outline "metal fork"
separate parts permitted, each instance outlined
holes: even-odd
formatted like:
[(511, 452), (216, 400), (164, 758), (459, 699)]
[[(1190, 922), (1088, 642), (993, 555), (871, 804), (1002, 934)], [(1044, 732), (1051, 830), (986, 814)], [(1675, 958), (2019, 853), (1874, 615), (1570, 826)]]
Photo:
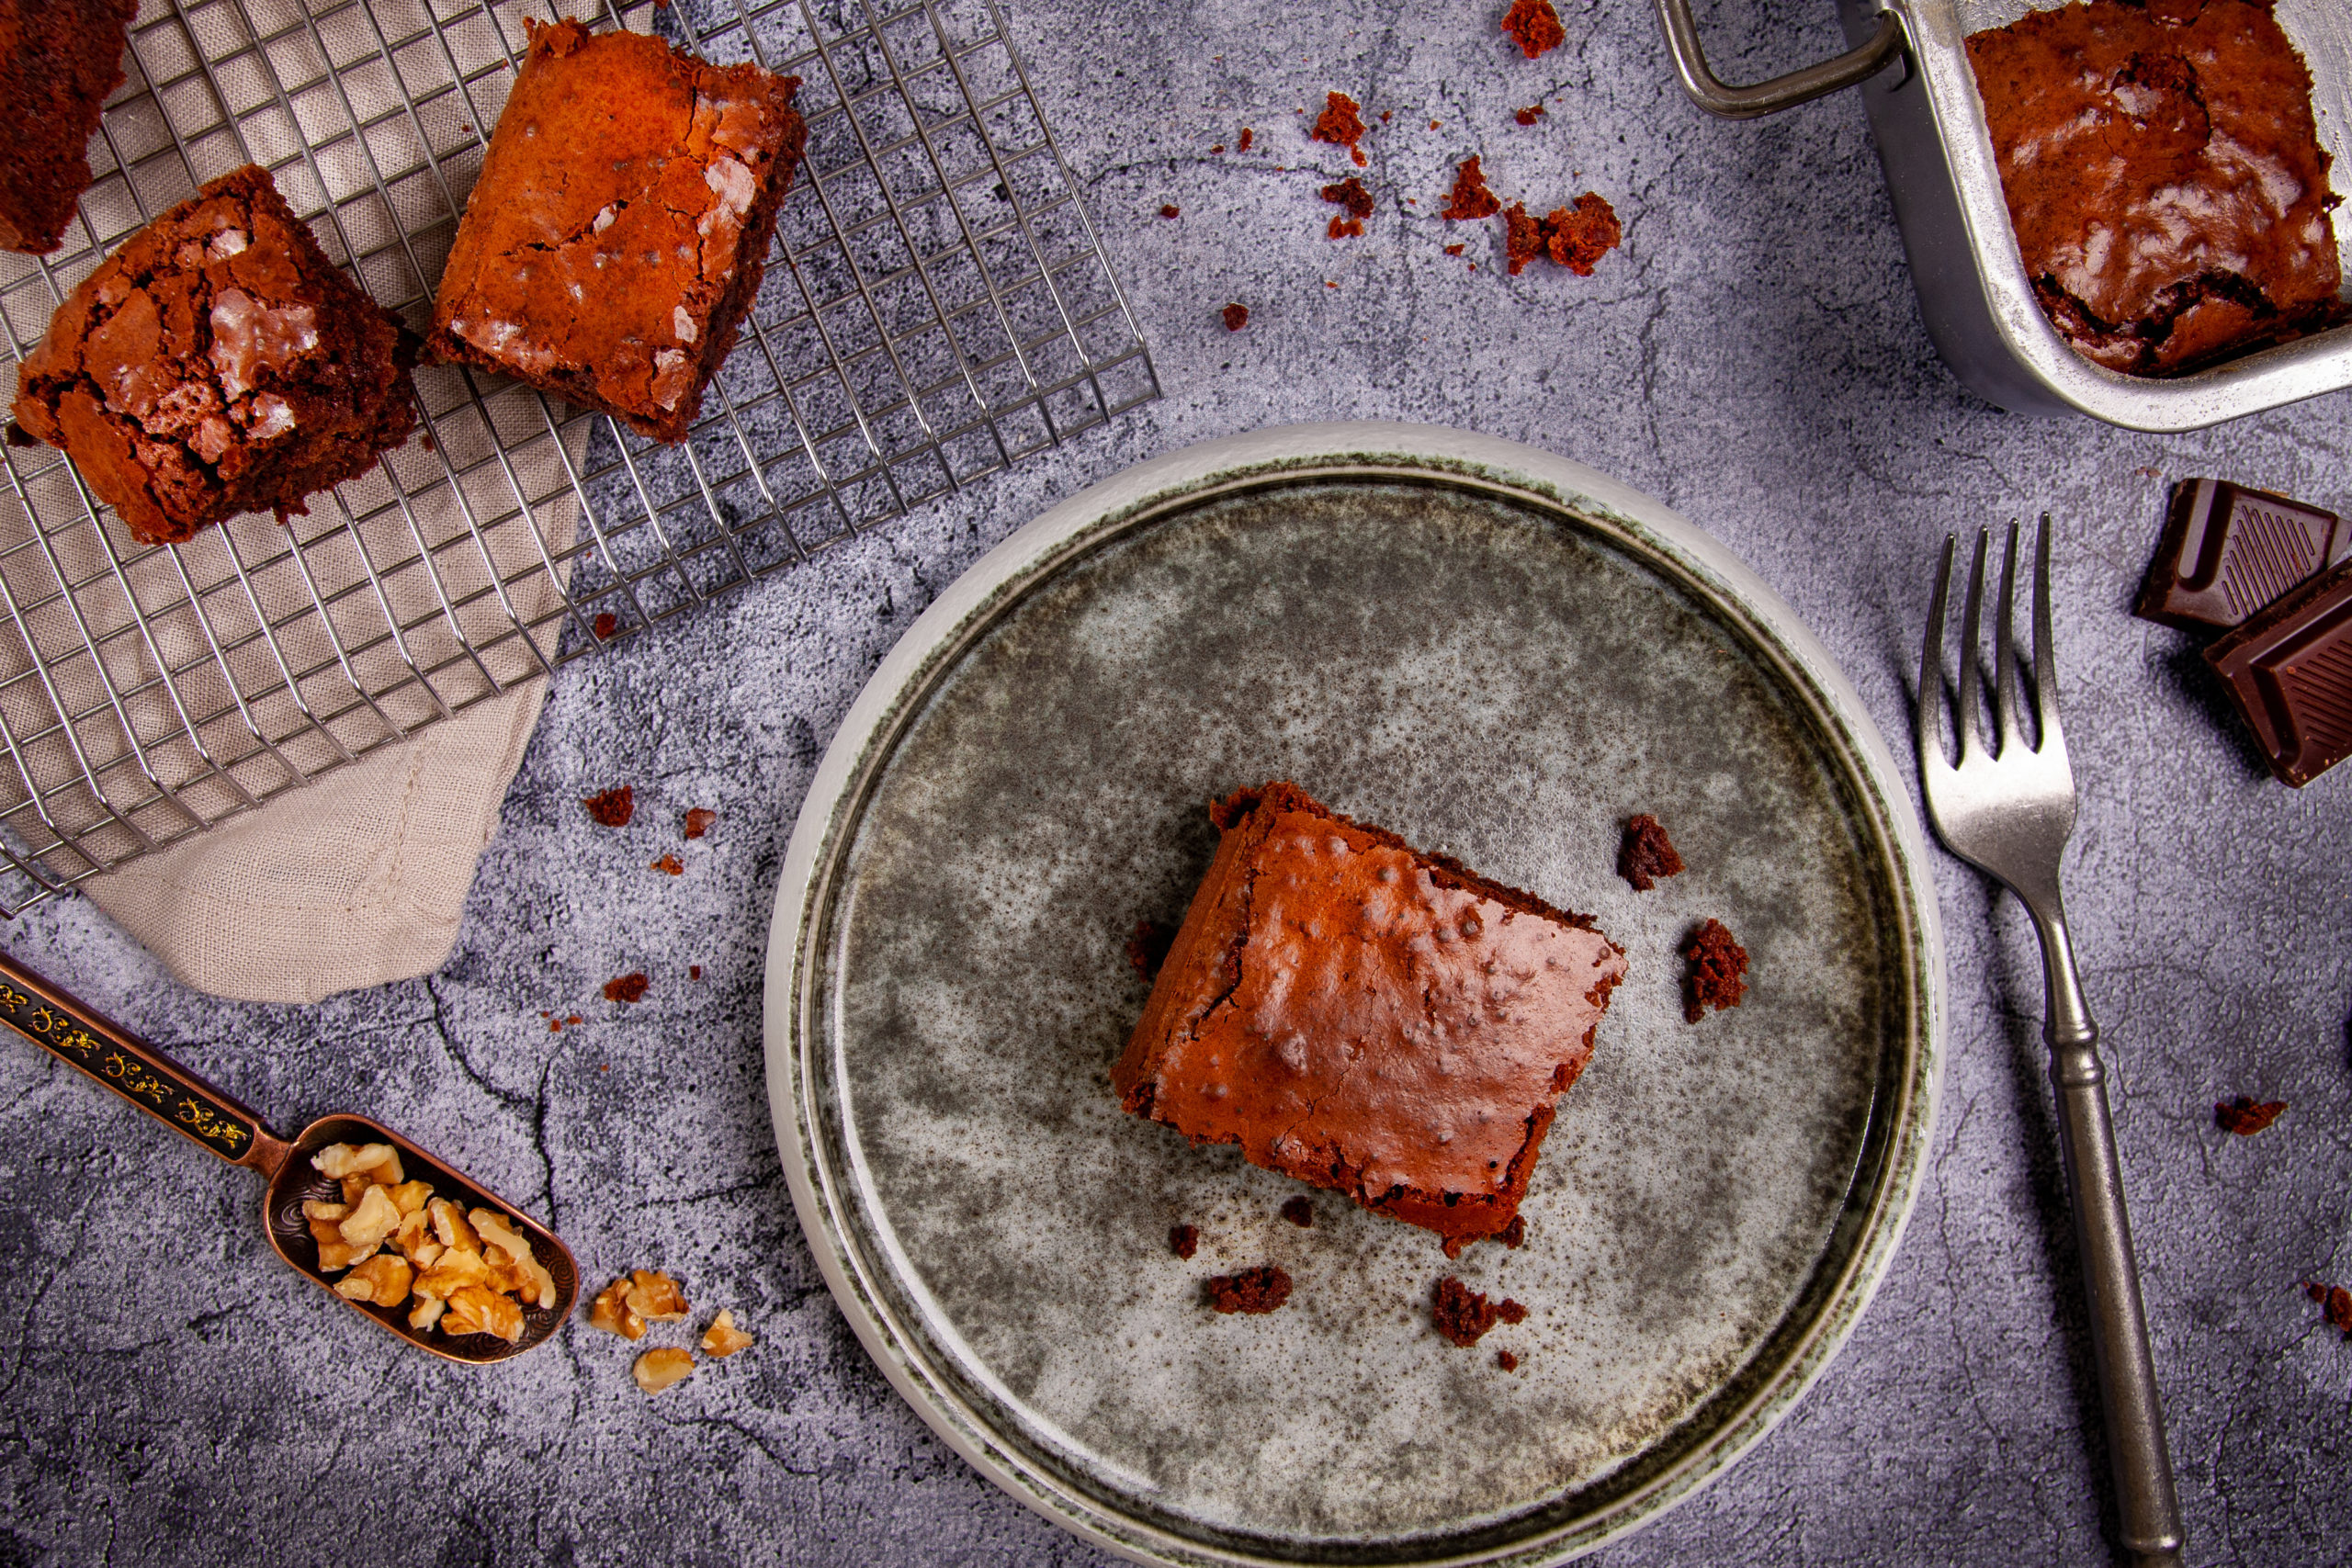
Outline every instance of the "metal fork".
[(1951, 761), (1943, 718), (1945, 618), (1958, 540), (1947, 536), (1931, 604), (1917, 693), (1917, 732), (1925, 799), (1935, 830), (1952, 852), (2003, 884), (2027, 906), (2039, 935), (2045, 979), (2044, 1040), (2049, 1048), (2064, 1167), (2087, 1295), (2093, 1346), (2124, 1547), (2137, 1563), (2169, 1568), (2181, 1562), (2184, 1537), (2162, 1417), (2098, 1042), (2099, 1032), (2083, 995), (2063, 906), (2059, 862), (2077, 815), (2074, 783), (2057, 709), (2050, 601), (2051, 526), (2046, 514), (2038, 532), (2033, 585), (2032, 697), (2039, 743), (2029, 745), (2018, 725), (2018, 661), (2011, 620), (2019, 533), (2011, 524), (2000, 578), (1994, 698), (1998, 731), (1996, 750), (1980, 739), (1978, 637), (1990, 529), (1978, 533), (1966, 599), (1958, 701), (1959, 761)]

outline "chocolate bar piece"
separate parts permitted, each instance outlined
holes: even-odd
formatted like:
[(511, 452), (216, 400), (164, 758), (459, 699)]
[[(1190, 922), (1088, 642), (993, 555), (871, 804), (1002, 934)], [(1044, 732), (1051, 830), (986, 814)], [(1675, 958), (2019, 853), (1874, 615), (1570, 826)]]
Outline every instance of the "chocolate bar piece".
[(2347, 561), (2278, 600), (2206, 649), (2203, 656), (2220, 675), (2239, 711), (2259, 740), (2276, 777), (2298, 788), (2352, 753), (2352, 561)]
[(2334, 514), (2290, 499), (2213, 479), (2194, 479), (2177, 485), (2166, 525), (2133, 613), (2139, 617), (2194, 632), (2232, 629), (2311, 577), (2352, 555), (2352, 531)]

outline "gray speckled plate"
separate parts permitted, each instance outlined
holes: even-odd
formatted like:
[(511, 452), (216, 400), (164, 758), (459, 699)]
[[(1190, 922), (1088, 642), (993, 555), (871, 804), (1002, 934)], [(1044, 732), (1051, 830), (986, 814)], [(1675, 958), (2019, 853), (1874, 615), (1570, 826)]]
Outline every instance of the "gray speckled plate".
[[(1148, 463), (1056, 508), (994, 549), (918, 621), (847, 716), (800, 813), (779, 889), (768, 964), (767, 1067), (778, 1142), (803, 1226), (845, 1314), (903, 1396), (983, 1472), (1062, 1525), (1137, 1560), (1162, 1562), (1555, 1562), (1636, 1526), (1721, 1471), (1799, 1397), (1863, 1310), (1908, 1213), (1939, 1078), (1942, 963), (1920, 836), (1891, 756), (1827, 655), (1762, 582), (1688, 523), (1588, 469), (1523, 446), (1424, 426), (1357, 424), (1276, 428)], [(1120, 1112), (1106, 1077), (1146, 999), (1122, 943), (1138, 919), (1178, 919), (1215, 846), (1205, 800), (1272, 776), (1600, 922), (1632, 964), (1534, 1174), (1521, 1251), (1484, 1245), (1449, 1265), (1432, 1236), (1318, 1194), (1311, 1230), (1275, 1215), (1302, 1187)], [(1754, 955), (1747, 1005), (1690, 1027), (1679, 1015), (1678, 938), (1704, 917), (1723, 918)], [(1464, 1351), (1429, 1326), (1430, 1291), (1446, 1272), (1526, 1303), (1532, 1316)], [(1639, 810), (1665, 820), (1691, 869), (1639, 895), (1612, 873), (1620, 822)], [(1267, 1317), (1217, 1317), (1201, 1303), (1204, 1277), (1271, 1259), (1298, 1282), (1291, 1305)], [(1174, 1258), (1166, 1237), (1180, 1221), (1203, 1232), (1195, 1259)]]

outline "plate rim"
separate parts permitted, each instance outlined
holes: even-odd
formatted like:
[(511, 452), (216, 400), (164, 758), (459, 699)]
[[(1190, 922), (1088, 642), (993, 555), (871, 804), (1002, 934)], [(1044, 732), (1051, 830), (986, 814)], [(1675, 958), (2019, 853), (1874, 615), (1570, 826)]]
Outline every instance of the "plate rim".
[(839, 1210), (839, 1176), (817, 1156), (815, 1104), (800, 1060), (808, 1042), (812, 931), (840, 827), (855, 817), (870, 759), (895, 743), (901, 717), (920, 710), (936, 675), (996, 620), (1007, 586), (1033, 587), (1131, 522), (1227, 489), (1386, 468), (1388, 477), (1477, 481), (1605, 525), (1702, 583), (1717, 611), (1735, 611), (1748, 623), (1740, 628), (1815, 704), (1843, 746), (1850, 784), (1862, 791), (1907, 931), (1915, 1018), (1885, 1171), (1844, 1277), (1775, 1371), (1709, 1440), (1589, 1517), (1566, 1520), (1531, 1540), (1418, 1560), (1424, 1564), (1555, 1564), (1584, 1554), (1653, 1522), (1728, 1470), (1804, 1397), (1858, 1325), (1884, 1279), (1915, 1208), (1939, 1107), (1948, 1010), (1942, 934), (1927, 849), (1906, 776), (1837, 660), (1778, 593), (1724, 546), (1659, 502), (1576, 461), (1530, 446), (1452, 428), (1389, 421), (1284, 424), (1200, 443), (1129, 468), (1052, 506), (985, 553), (931, 604), (886, 655), (840, 722), (797, 812), (778, 879), (765, 960), (763, 1031), (769, 1105), (780, 1160), (802, 1232), (835, 1303), (882, 1374), (928, 1427), (989, 1481), (1061, 1528), (1130, 1562), (1196, 1568), (1272, 1568), (1304, 1560), (1217, 1548), (1109, 1507), (1097, 1495), (1053, 1479), (995, 1432), (954, 1388), (918, 1362), (861, 1272)]

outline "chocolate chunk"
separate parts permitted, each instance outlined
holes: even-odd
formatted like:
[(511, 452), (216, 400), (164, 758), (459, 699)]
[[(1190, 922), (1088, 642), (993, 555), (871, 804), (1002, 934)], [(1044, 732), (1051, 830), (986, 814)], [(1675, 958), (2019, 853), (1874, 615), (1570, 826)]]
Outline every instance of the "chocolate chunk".
[(2324, 569), (2352, 556), (2352, 531), (2334, 514), (2290, 499), (2211, 479), (2194, 479), (2177, 485), (2167, 523), (2133, 612), (2139, 617), (2191, 631), (2231, 629)]
[(2352, 754), (2352, 561), (2346, 561), (2278, 600), (2205, 650), (2204, 657), (2221, 677), (2237, 708), (2256, 737), (2277, 778), (2298, 788)]

